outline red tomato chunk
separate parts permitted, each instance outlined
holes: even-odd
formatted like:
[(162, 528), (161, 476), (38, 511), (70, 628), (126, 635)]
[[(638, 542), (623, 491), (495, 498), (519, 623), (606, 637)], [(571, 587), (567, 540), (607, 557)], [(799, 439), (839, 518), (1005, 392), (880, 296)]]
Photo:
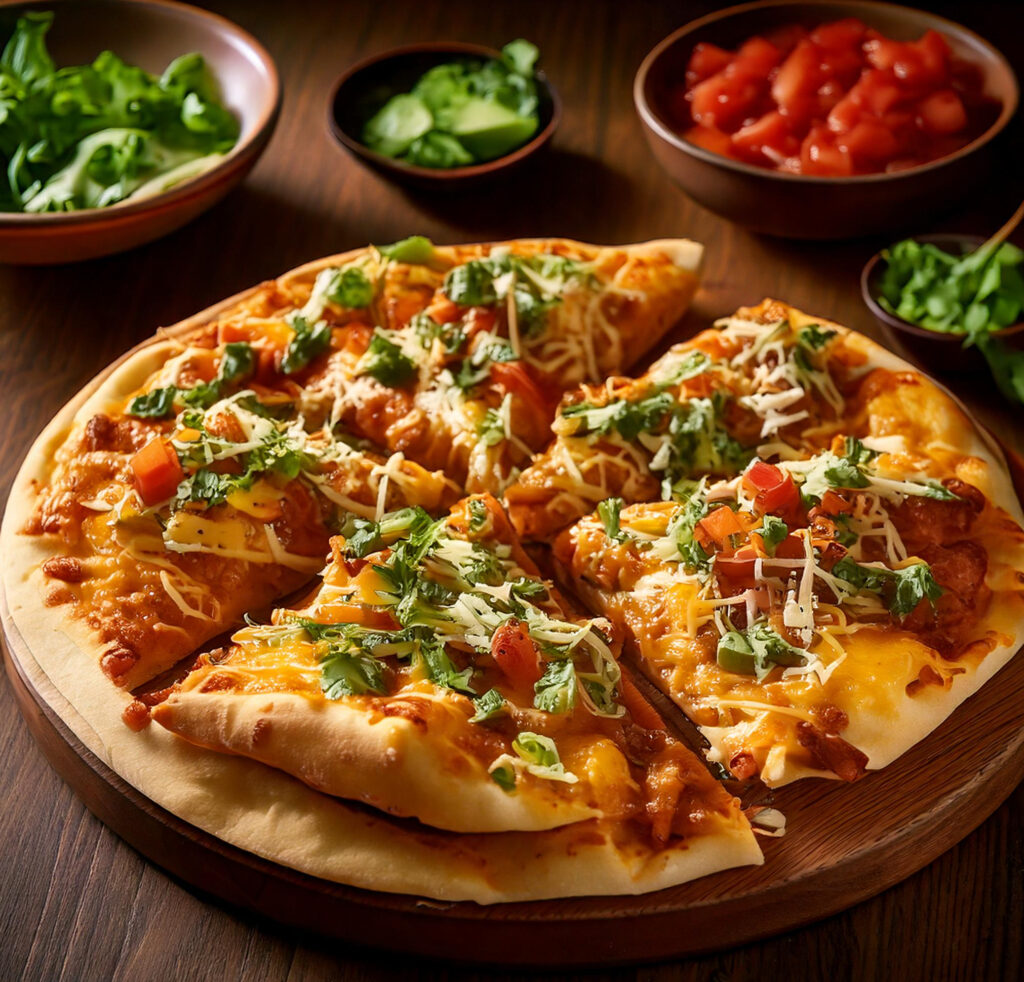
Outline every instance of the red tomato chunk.
[(789, 173), (828, 176), (890, 172), (913, 167), (955, 152), (986, 130), (998, 114), (999, 104), (983, 95), (981, 74), (975, 66), (954, 59), (945, 37), (931, 29), (918, 41), (898, 41), (885, 37), (855, 18), (851, 18), (808, 29), (794, 24), (748, 40), (735, 53), (704, 42), (694, 47), (683, 83), (670, 92), (669, 107), (685, 138), (711, 151), (742, 161)]

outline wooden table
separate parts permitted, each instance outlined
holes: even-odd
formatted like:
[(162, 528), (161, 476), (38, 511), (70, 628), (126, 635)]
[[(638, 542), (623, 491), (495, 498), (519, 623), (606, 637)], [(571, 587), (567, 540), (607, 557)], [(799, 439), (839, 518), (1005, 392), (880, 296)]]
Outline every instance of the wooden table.
[[(122, 351), (152, 332), (236, 291), (317, 256), (420, 232), (443, 242), (552, 234), (608, 243), (686, 234), (707, 244), (706, 284), (686, 329), (770, 294), (873, 335), (878, 329), (858, 298), (858, 271), (883, 240), (836, 244), (801, 244), (754, 237), (698, 208), (671, 185), (648, 153), (631, 103), (631, 80), (642, 56), (659, 38), (714, 4), (530, 0), (501, 4), (454, 0), (276, 3), (226, 0), (213, 6), (260, 37), (278, 62), (286, 88), (282, 118), (269, 150), (244, 187), (189, 228), (126, 255), (63, 268), (0, 268), (1, 377), (7, 420), (0, 432), (0, 490), (4, 498), (29, 443), (64, 400)], [(0, 694), (0, 979), (242, 979), (499, 977), (494, 974), (410, 961), (293, 933), (233, 912), (170, 879), (99, 824), (48, 766), (17, 713), (6, 681)], [(326, 95), (333, 78), (354, 59), (398, 44), (436, 38), (501, 43), (523, 33), (541, 45), (545, 67), (564, 98), (565, 115), (551, 153), (533, 169), (495, 188), (448, 198), (404, 191), (358, 165), (335, 145), (326, 128)], [(1024, 905), (1024, 789), (1020, 787), (985, 825), (921, 873), (844, 914), (777, 939), (675, 965), (598, 971), (593, 979), (900, 978), (1019, 978), (1023, 974), (1021, 921)], [(1005, 178), (980, 189), (970, 209), (935, 225), (988, 233), (1012, 210), (1023, 189), (1007, 165)], [(1024, 19), (1008, 5), (979, 3), (949, 12), (1004, 47), (1012, 62), (1024, 65)], [(1024, 452), (1021, 412), (1000, 401), (984, 377), (946, 380), (1004, 440)]]

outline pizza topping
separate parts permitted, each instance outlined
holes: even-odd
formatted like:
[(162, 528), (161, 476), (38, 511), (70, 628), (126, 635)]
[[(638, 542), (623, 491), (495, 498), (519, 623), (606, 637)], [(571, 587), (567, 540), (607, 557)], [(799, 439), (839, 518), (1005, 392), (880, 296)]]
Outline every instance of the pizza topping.
[(387, 331), (375, 330), (365, 353), (356, 368), (356, 375), (370, 375), (382, 384), (392, 388), (397, 388), (410, 383), (417, 374), (417, 367), (413, 360), (404, 353), (400, 345), (396, 343)]
[(431, 263), (435, 256), (434, 246), (431, 240), (423, 236), (415, 235), (398, 241), (389, 245), (375, 246), (376, 250), (385, 258), (398, 263), (425, 265)]
[(548, 254), (533, 256), (520, 256), (495, 248), (487, 258), (471, 261), (453, 269), (446, 275), (443, 288), (445, 295), (457, 304), (465, 306), (491, 306), (505, 304), (518, 329), (527, 336), (545, 331), (548, 310), (561, 302), (564, 294), (575, 284), (588, 282), (593, 277), (588, 265), (566, 257)]
[(156, 438), (149, 443), (132, 458), (130, 464), (140, 496), (147, 505), (152, 505), (168, 499), (174, 494), (184, 475), (176, 453), (170, 444), (162, 438)]
[(333, 334), (330, 325), (324, 320), (311, 321), (298, 312), (288, 316), (287, 321), (294, 333), (285, 350), (280, 367), (281, 372), (286, 375), (293, 375), (307, 367), (312, 360), (327, 351)]
[(519, 777), (524, 772), (543, 779), (573, 784), (579, 780), (576, 775), (566, 770), (560, 760), (556, 745), (551, 738), (539, 734), (523, 731), (513, 740), (512, 745), (515, 755), (504, 754), (495, 759), (489, 770), (492, 779), (508, 792), (514, 791)]
[(719, 639), (716, 656), (718, 664), (726, 671), (742, 674), (754, 674), (761, 681), (777, 666), (805, 666), (809, 660), (808, 653), (791, 644), (769, 627), (766, 620), (753, 625), (742, 632), (730, 630)]

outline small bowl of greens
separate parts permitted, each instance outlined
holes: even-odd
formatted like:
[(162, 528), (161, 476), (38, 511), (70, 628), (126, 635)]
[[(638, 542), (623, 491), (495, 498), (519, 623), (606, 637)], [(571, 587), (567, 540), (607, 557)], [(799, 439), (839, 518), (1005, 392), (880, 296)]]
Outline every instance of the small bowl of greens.
[(329, 104), (329, 122), (333, 134), (346, 149), (384, 173), (419, 187), (460, 187), (494, 175), (524, 161), (549, 141), (560, 118), (559, 98), (542, 73), (535, 70), (539, 50), (528, 41), (515, 40), (499, 51), (478, 45), (455, 42), (423, 43), (386, 52), (352, 66), (337, 80)]
[(171, 232), (206, 210), (246, 176), (269, 141), (280, 108), (280, 86), (275, 66), (262, 46), (244, 31), (220, 17), (182, 4), (137, 0), (50, 0), (0, 6), (0, 262), (39, 264), (69, 262), (118, 252)]
[(884, 330), (930, 370), (955, 372), (991, 370), (1001, 391), (1009, 398), (1024, 402), (1024, 251), (1006, 241), (989, 247), (980, 236), (947, 233), (921, 236), (900, 241), (878, 253), (865, 265), (860, 282), (864, 301)]

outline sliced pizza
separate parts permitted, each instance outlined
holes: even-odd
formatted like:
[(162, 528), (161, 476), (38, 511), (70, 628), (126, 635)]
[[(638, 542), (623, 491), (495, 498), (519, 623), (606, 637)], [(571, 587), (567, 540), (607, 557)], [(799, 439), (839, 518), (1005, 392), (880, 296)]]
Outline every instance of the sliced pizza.
[(333, 541), (334, 557), (314, 598), (298, 609), (277, 611), (270, 624), (248, 626), (236, 634), (229, 649), (201, 657), (196, 668), (151, 710), (154, 720), (198, 746), (250, 757), (294, 775), (318, 790), (437, 828), (460, 832), (541, 831), (592, 820), (617, 832), (619, 847), (658, 853), (704, 835), (736, 839), (738, 862), (750, 862), (754, 843), (739, 806), (690, 751), (670, 735), (659, 716), (620, 671), (607, 621), (577, 618), (521, 549), (498, 501), (487, 495), (465, 498), (446, 519), (433, 520), (421, 509), (405, 509), (376, 522), (363, 522)]
[(610, 378), (599, 385), (585, 385), (564, 400), (553, 423), (554, 443), (506, 490), (505, 497), (516, 530), (527, 539), (545, 540), (611, 495), (629, 502), (673, 499), (694, 477), (735, 475), (757, 451), (765, 456), (827, 446), (832, 434), (842, 429), (864, 372), (865, 357), (844, 329), (774, 301), (766, 301), (755, 308), (743, 309), (689, 340), (673, 347), (637, 379)]
[(681, 500), (624, 506), (614, 498), (559, 537), (555, 549), (560, 566), (583, 597), (627, 633), (629, 649), (649, 676), (699, 725), (713, 747), (711, 756), (741, 779), (756, 775), (773, 787), (812, 774), (852, 780), (895, 759), (935, 727), (1013, 655), (1020, 642), (1024, 613), (1024, 539), (1020, 510), (1000, 468), (972, 435), (973, 429), (951, 400), (915, 372), (903, 377), (875, 375), (865, 409), (873, 434), (860, 439), (835, 435), (830, 449), (808, 456), (754, 461), (732, 480), (700, 479)]
[(90, 635), (104, 673), (117, 684), (131, 689), (171, 667), (206, 640), (237, 624), (244, 614), (298, 588), (321, 569), (332, 532), (350, 515), (374, 516), (409, 503), (440, 511), (459, 496), (451, 481), (397, 455), (380, 455), (334, 429), (307, 430), (297, 410), (294, 385), (263, 381), (260, 344), (203, 337), (208, 345), (168, 342), (144, 349), (129, 361), (90, 399), (53, 455), (46, 484), (38, 487), (32, 516), (24, 529), (47, 555), (41, 564), (47, 606), (59, 606)]
[[(440, 469), (469, 490), (498, 492), (549, 441), (551, 420), (562, 393), (583, 381), (595, 382), (623, 370), (649, 350), (684, 313), (695, 291), (702, 247), (683, 239), (602, 248), (564, 240), (525, 240), (489, 245), (438, 247), (417, 238), (369, 252), (345, 266), (312, 268), (285, 279), (291, 292), (308, 298), (298, 312), (284, 315), (303, 324), (329, 323), (340, 314), (349, 327), (344, 344), (336, 344), (303, 384), (305, 416), (342, 423), (389, 450), (400, 451), (430, 469)], [(336, 282), (355, 273), (392, 291), (386, 299), (370, 301), (369, 315), (376, 327), (356, 330), (346, 311), (332, 310)], [(407, 285), (409, 298), (402, 303), (394, 293), (396, 281)]]

